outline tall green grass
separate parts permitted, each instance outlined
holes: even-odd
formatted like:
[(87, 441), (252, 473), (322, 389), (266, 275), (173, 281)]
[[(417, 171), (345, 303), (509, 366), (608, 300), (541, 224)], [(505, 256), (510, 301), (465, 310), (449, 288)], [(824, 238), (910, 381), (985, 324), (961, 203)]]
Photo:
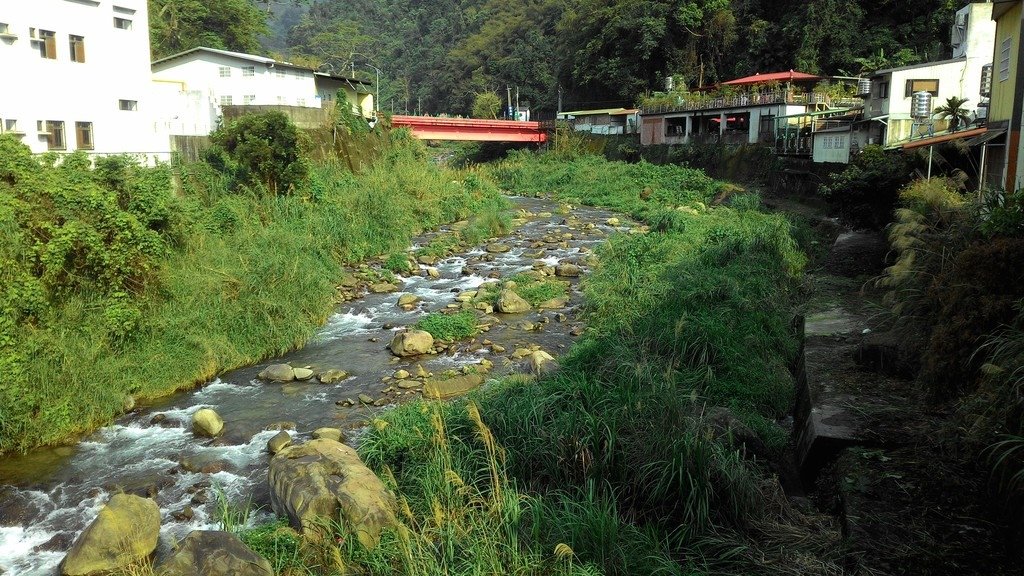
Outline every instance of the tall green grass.
[[(805, 259), (790, 236), (790, 225), (784, 218), (760, 213), (751, 199), (728, 207), (706, 208), (718, 186), (698, 172), (671, 167), (631, 166), (585, 157), (566, 159), (519, 154), (492, 169), (502, 187), (516, 194), (547, 194), (563, 200), (626, 210), (651, 226), (649, 234), (616, 235), (597, 251), (599, 263), (583, 282), (588, 333), (561, 360), (561, 370), (528, 385), (514, 379), (495, 384), (472, 396), (504, 456), (505, 471), (520, 493), (530, 494), (531, 513), (515, 536), (519, 542), (540, 543), (542, 551), (564, 544), (580, 561), (606, 574), (761, 573), (769, 564), (786, 565), (787, 554), (799, 555), (803, 531), (778, 515), (769, 469), (782, 451), (789, 433), (776, 423), (790, 411), (794, 384), (787, 367), (797, 350), (788, 312)], [(392, 472), (399, 487), (418, 486), (424, 507), (433, 491), (416, 483), (431, 454), (425, 414), (434, 409), (415, 403), (393, 411), (367, 436), (361, 450), (370, 465)], [(452, 446), (472, 443), (473, 427), (457, 416), (458, 404), (450, 407), (447, 430)], [(767, 549), (747, 533), (750, 526), (787, 525), (776, 536), (794, 547)], [(479, 462), (466, 466), (477, 474), (459, 477), (478, 488), (486, 467)]]
[[(0, 227), (3, 262), (0, 317), (0, 453), (60, 442), (111, 420), (134, 398), (152, 398), (205, 381), (222, 371), (251, 363), (301, 345), (328, 315), (342, 265), (404, 249), (414, 234), (482, 212), (490, 223), (506, 204), (494, 187), (473, 173), (441, 169), (423, 160), (415, 142), (396, 143), (382, 159), (356, 176), (336, 164), (322, 164), (313, 168), (309, 187), (290, 196), (275, 197), (246, 190), (228, 191), (226, 178), (205, 163), (175, 167), (181, 193), (172, 193), (170, 168), (145, 169), (125, 164), (117, 181), (72, 158), (59, 167), (35, 160), (15, 144), (2, 146), (4, 173), (0, 179)], [(45, 260), (49, 240), (62, 235), (85, 239), (64, 249), (64, 260)], [(118, 230), (131, 230), (153, 247), (143, 254), (124, 252), (138, 242), (118, 242)], [(113, 257), (121, 257), (123, 274), (107, 280), (101, 275)], [(38, 280), (41, 263), (49, 263), (54, 281)], [(104, 222), (124, 222), (105, 232)]]

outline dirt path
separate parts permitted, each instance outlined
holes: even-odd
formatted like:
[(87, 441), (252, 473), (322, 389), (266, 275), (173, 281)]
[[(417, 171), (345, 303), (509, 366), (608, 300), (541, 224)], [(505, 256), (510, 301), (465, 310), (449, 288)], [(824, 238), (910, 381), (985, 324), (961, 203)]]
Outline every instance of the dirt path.
[[(952, 407), (930, 404), (918, 382), (891, 374), (897, 366), (879, 367), (858, 364), (855, 359), (865, 340), (886, 341), (877, 337), (886, 316), (881, 295), (873, 286), (872, 276), (881, 273), (880, 253), (872, 255), (871, 238), (851, 234), (821, 216), (818, 206), (789, 199), (775, 202), (768, 198), (767, 204), (803, 219), (819, 234), (821, 249), (806, 278), (807, 300), (799, 311), (806, 317), (804, 351), (810, 439), (797, 437), (796, 458), (802, 469), (806, 490), (820, 510), (836, 515), (842, 523), (848, 574), (979, 575), (1024, 574), (1024, 567), (1009, 559), (1003, 538), (1008, 530), (995, 519), (1000, 514), (988, 508), (986, 475), (957, 450), (957, 432)], [(799, 433), (802, 425), (798, 400), (796, 424)]]

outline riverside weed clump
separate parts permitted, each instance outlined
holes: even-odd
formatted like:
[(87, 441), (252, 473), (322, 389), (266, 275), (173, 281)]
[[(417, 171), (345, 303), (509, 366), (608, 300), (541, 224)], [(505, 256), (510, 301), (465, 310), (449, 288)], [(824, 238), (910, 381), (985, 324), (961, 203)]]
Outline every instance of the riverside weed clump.
[(136, 398), (156, 397), (207, 380), (217, 373), (301, 345), (328, 314), (341, 265), (400, 250), (419, 232), (485, 212), (484, 227), (491, 228), (505, 202), (494, 187), (471, 173), (443, 169), (423, 160), (419, 143), (398, 132), (391, 135), (387, 153), (357, 175), (329, 161), (310, 166), (309, 178), (286, 195), (273, 195), (256, 180), (242, 180), (207, 163), (174, 165), (181, 192), (172, 191), (172, 166), (144, 168), (124, 157), (100, 160), (94, 169), (84, 155), (34, 157), (15, 138), (0, 135), (0, 370), (0, 453), (59, 442), (111, 420)]

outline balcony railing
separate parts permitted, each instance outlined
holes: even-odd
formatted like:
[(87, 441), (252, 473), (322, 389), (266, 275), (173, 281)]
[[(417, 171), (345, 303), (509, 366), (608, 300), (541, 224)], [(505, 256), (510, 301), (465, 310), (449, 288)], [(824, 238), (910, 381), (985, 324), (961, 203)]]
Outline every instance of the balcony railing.
[(858, 98), (848, 97), (833, 97), (827, 94), (811, 92), (796, 92), (782, 90), (761, 93), (755, 92), (745, 93), (729, 96), (714, 96), (702, 94), (693, 94), (685, 98), (680, 98), (677, 103), (643, 107), (640, 114), (658, 114), (705, 110), (750, 107), (783, 104), (806, 105), (823, 105), (827, 108), (848, 108), (861, 105), (862, 101)]

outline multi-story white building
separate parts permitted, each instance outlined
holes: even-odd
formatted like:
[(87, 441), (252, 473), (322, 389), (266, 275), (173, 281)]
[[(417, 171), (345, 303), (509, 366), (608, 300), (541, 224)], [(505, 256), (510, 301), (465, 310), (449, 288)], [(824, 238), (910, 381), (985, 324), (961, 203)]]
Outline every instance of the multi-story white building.
[(201, 47), (152, 62), (153, 79), (160, 88), (161, 100), (168, 102), (165, 108), (174, 113), (164, 123), (174, 135), (205, 135), (215, 128), (223, 106), (281, 106), (319, 109), (335, 100), (338, 91), (343, 90), (355, 113), (370, 119), (374, 114), (373, 96), (368, 82), (320, 73), (308, 68), (255, 55)]
[(18, 0), (0, 2), (0, 68), (4, 75), (4, 87), (0, 89), (0, 131), (16, 134), (34, 153), (85, 150), (92, 154), (131, 153), (150, 159), (168, 157), (169, 140), (155, 131), (150, 68), (150, 50), (147, 5), (146, 0)]

